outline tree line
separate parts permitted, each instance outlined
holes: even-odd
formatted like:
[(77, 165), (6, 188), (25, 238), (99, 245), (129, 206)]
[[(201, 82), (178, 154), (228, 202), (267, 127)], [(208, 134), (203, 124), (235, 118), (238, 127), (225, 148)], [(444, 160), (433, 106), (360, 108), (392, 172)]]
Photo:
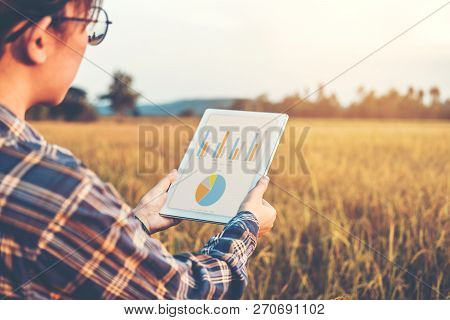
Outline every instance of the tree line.
[[(262, 95), (254, 99), (244, 99), (238, 100), (233, 104), (233, 109), (253, 111), (284, 112), (293, 117), (347, 118), (372, 118), (381, 119), (385, 118), (414, 119), (450, 119), (450, 98), (443, 101), (440, 96), (440, 91), (438, 87), (431, 87), (427, 94), (422, 90), (411, 87), (403, 94), (393, 88), (384, 94), (379, 95), (373, 90), (366, 90), (361, 87), (357, 90), (358, 96), (356, 100), (345, 107), (340, 103), (335, 94), (326, 94), (321, 86), (315, 94), (315, 98), (311, 99), (309, 92), (303, 95), (295, 94), (286, 97), (278, 102), (273, 102), (268, 99), (267, 95)], [(424, 102), (427, 97), (428, 102)]]
[[(392, 89), (383, 94), (378, 94), (373, 90), (367, 90), (361, 87), (357, 91), (357, 99), (348, 105), (341, 104), (334, 93), (327, 94), (321, 85), (312, 95), (306, 92), (302, 95), (298, 93), (290, 95), (279, 101), (272, 101), (264, 94), (254, 99), (236, 99), (230, 108), (238, 110), (272, 112), (286, 112), (292, 117), (348, 118), (372, 118), (381, 119), (385, 118), (412, 119), (450, 119), (450, 99), (442, 100), (439, 87), (433, 87), (426, 91), (411, 87), (404, 93)], [(42, 105), (36, 106), (30, 109), (26, 116), (28, 120), (96, 121), (99, 117), (96, 109), (87, 97), (87, 92), (79, 88), (72, 87), (59, 107), (50, 107)], [(138, 93), (132, 89), (133, 77), (124, 72), (118, 71), (114, 73), (113, 80), (109, 87), (108, 92), (98, 97), (101, 100), (107, 100), (113, 114), (119, 117), (130, 116), (139, 116), (139, 111), (137, 107)], [(184, 110), (180, 116), (188, 116), (194, 114), (193, 110)]]

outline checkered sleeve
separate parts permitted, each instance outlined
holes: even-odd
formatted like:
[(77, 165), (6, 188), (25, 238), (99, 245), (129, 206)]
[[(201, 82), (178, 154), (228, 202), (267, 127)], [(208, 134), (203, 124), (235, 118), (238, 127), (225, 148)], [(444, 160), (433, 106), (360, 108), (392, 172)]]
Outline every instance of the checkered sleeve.
[(127, 205), (123, 203), (111, 186), (98, 181), (94, 183), (89, 179), (85, 179), (67, 201), (66, 206), (43, 233), (39, 242), (40, 253), (36, 260), (40, 282), (55, 292), (54, 297), (69, 297), (77, 299), (207, 299), (240, 298), (247, 283), (246, 264), (256, 245), (256, 237), (259, 225), (251, 212), (241, 212), (227, 224), (220, 234), (210, 239), (206, 246), (200, 252), (171, 255), (158, 240), (150, 237), (145, 233)]

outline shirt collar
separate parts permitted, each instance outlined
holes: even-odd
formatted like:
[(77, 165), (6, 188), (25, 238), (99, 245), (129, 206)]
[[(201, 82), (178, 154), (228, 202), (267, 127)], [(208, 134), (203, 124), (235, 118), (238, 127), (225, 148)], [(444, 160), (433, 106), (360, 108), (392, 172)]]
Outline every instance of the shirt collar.
[(45, 141), (41, 134), (40, 134), (33, 128), (24, 121), (20, 119), (11, 111), (5, 107), (0, 104), (0, 136), (9, 135), (14, 135), (17, 139), (25, 141), (37, 143), (41, 143)]

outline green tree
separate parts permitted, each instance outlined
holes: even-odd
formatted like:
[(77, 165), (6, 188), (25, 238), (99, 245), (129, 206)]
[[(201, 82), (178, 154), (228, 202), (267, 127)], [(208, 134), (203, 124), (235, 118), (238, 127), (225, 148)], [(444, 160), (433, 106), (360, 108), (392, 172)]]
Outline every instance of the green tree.
[(25, 116), (26, 120), (37, 121), (41, 120), (45, 120), (49, 118), (49, 111), (51, 107), (40, 104), (32, 107), (27, 111)]
[(57, 106), (50, 106), (41, 104), (34, 106), (27, 112), (26, 117), (27, 120), (54, 120), (77, 121), (87, 122), (97, 120), (98, 116), (95, 110), (88, 100), (86, 91), (76, 87), (71, 87), (66, 95), (66, 96), (61, 104)]
[(59, 107), (51, 110), (52, 111), (54, 110), (58, 112), (56, 116), (58, 117), (59, 112), (60, 118), (62, 118), (66, 121), (81, 121), (86, 122), (93, 121), (97, 120), (98, 116), (95, 110), (88, 100), (86, 91), (72, 86), (69, 90), (64, 100)]
[(130, 112), (134, 115), (137, 115), (137, 109), (136, 107), (138, 95), (131, 87), (133, 80), (132, 76), (125, 73), (121, 71), (116, 71), (113, 77), (113, 81), (109, 87), (109, 91), (107, 94), (100, 96), (100, 99), (106, 99), (110, 101), (110, 107), (114, 113), (120, 115), (118, 116), (123, 116)]

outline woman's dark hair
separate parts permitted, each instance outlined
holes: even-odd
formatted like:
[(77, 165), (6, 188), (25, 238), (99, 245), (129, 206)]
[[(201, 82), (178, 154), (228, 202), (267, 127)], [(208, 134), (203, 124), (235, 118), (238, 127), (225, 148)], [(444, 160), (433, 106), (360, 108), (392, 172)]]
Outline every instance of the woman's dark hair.
[(76, 9), (84, 10), (87, 14), (92, 7), (99, 5), (100, 0), (2, 0), (0, 3), (0, 58), (2, 55), (4, 50), (5, 40), (8, 35), (15, 26), (22, 21), (29, 20), (36, 22), (46, 16), (53, 15), (63, 14), (66, 5), (70, 2), (74, 3), (78, 8)]

